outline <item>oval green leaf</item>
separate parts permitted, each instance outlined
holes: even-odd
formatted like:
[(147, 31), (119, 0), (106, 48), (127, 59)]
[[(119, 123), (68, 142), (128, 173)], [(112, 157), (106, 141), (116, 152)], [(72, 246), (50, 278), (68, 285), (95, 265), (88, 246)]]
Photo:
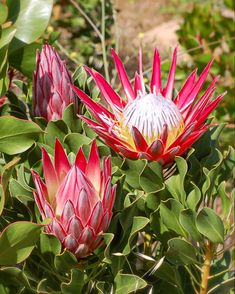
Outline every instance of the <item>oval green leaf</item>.
[(42, 131), (39, 126), (34, 123), (30, 121), (20, 119), (10, 116), (2, 116), (0, 119), (0, 151), (7, 154), (12, 155), (24, 152), (33, 145), (33, 144), (37, 139), (39, 135)]
[(196, 262), (197, 262), (196, 257), (196, 249), (189, 243), (181, 239), (177, 238), (172, 239), (168, 241), (169, 250), (167, 251), (166, 258), (172, 263), (176, 265), (183, 265), (192, 264)]
[(11, 224), (5, 228), (0, 236), (0, 265), (11, 265), (19, 263), (25, 260), (30, 254), (39, 238), (42, 226), (34, 223), (23, 221), (19, 221), (21, 222), (16, 222)]
[(204, 207), (199, 213), (196, 219), (196, 226), (199, 232), (208, 238), (211, 242), (216, 243), (223, 243), (224, 241), (224, 228), (223, 223), (219, 216), (211, 209), (207, 207)]
[(136, 290), (145, 288), (147, 285), (147, 284), (144, 280), (139, 277), (135, 275), (127, 274), (122, 274), (119, 272), (115, 278), (115, 284), (116, 288), (115, 293), (117, 294), (121, 294), (125, 293), (126, 294), (131, 293)]
[(53, 4), (53, 0), (30, 0), (32, 1), (25, 0), (21, 0), (17, 1), (13, 0), (7, 0), (7, 4), (9, 9), (9, 15), (8, 20), (12, 21), (17, 30), (15, 37), (19, 40), (27, 44), (31, 43), (40, 37), (46, 28), (48, 24), (51, 15)]

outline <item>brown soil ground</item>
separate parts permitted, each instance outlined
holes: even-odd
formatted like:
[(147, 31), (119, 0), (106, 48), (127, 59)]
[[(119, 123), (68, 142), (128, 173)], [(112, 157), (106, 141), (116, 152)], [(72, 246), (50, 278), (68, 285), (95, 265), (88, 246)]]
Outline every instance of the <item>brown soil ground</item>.
[[(179, 28), (182, 20), (174, 9), (175, 5), (175, 1), (169, 0), (114, 0), (114, 6), (116, 13), (116, 21), (115, 32), (119, 47), (119, 53), (126, 64), (128, 70), (132, 70), (134, 63), (136, 64), (136, 55), (139, 47), (142, 47), (144, 54), (144, 59), (143, 61), (146, 66), (150, 64), (152, 58), (154, 47), (158, 48), (163, 58), (169, 55), (173, 48), (178, 44), (178, 40), (176, 32)], [(171, 10), (166, 8), (171, 6)]]

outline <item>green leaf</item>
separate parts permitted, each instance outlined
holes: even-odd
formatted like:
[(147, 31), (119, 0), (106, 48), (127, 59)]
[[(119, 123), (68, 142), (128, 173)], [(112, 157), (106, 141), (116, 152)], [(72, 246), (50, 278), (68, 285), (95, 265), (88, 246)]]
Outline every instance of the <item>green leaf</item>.
[(196, 219), (196, 226), (199, 232), (208, 238), (211, 242), (216, 243), (223, 243), (224, 241), (224, 228), (222, 220), (220, 218), (212, 209), (205, 207), (199, 213)]
[[(10, 53), (9, 54), (9, 62), (11, 66), (19, 70), (20, 71), (30, 79), (32, 79), (33, 73), (35, 69), (36, 61), (36, 51), (41, 48), (41, 44), (39, 43), (34, 43), (24, 46), (20, 47), (22, 48), (13, 49), (13, 45), (11, 42), (9, 49)], [(12, 53), (10, 52), (13, 51)]]
[(16, 197), (23, 203), (27, 205), (28, 200), (29, 201), (33, 201), (34, 199), (32, 191), (30, 191), (26, 189), (15, 179), (11, 179), (9, 185), (9, 189), (12, 196), (12, 197)]
[(144, 168), (141, 172), (139, 176), (139, 181), (142, 188), (146, 193), (153, 193), (158, 191), (163, 188), (163, 181), (162, 166), (157, 162), (153, 162), (155, 161), (149, 162), (145, 161), (146, 164)]
[(20, 0), (16, 2), (15, 0), (7, 0), (7, 4), (9, 9), (9, 16), (8, 21), (12, 21), (17, 30), (15, 37), (23, 42), (27, 44), (31, 43), (40, 37), (46, 28), (48, 24), (50, 18), (53, 5), (53, 0), (30, 0), (32, 1), (24, 0)]
[(105, 257), (103, 261), (107, 263), (111, 263), (110, 252), (109, 252), (112, 240), (114, 239), (114, 234), (110, 233), (105, 233), (103, 234), (105, 245), (106, 243), (106, 247), (104, 251), (104, 257)]
[(185, 209), (184, 208), (182, 204), (176, 200), (174, 199), (170, 199), (166, 201), (161, 203), (160, 206), (160, 215), (163, 222), (166, 227), (171, 230), (182, 236), (185, 236), (185, 234), (184, 230), (181, 225), (179, 221), (179, 217), (181, 210)]
[(45, 255), (51, 254), (56, 255), (60, 254), (61, 250), (61, 243), (55, 236), (42, 233), (40, 236), (40, 249), (42, 254)]
[[(12, 40), (16, 33), (16, 29), (15, 28), (11, 26), (12, 27), (5, 28), (1, 30), (0, 41), (0, 49), (1, 49), (9, 44)], [(1, 61), (2, 63), (2, 60)]]
[(67, 126), (64, 121), (60, 120), (56, 121), (50, 121), (47, 126), (45, 130), (45, 143), (53, 148), (54, 148), (55, 140), (57, 137), (61, 143), (62, 142), (63, 142), (64, 137), (68, 134), (69, 131)]
[(128, 241), (123, 251), (124, 256), (125, 255), (128, 255), (130, 253), (131, 249), (131, 243), (136, 234), (140, 231), (148, 224), (150, 220), (148, 218), (139, 216), (135, 216), (133, 219), (133, 222), (130, 234), (128, 240)]
[(7, 20), (8, 14), (8, 6), (7, 8), (6, 4), (2, 3), (0, 3), (0, 12), (1, 10), (0, 17), (0, 25), (1, 25)]
[(1, 216), (5, 203), (5, 195), (2, 184), (0, 184), (0, 214)]
[(25, 260), (30, 254), (39, 238), (42, 226), (31, 222), (22, 221), (20, 222), (16, 222), (11, 224), (4, 229), (0, 237), (0, 265), (10, 265), (19, 263)]
[(77, 269), (72, 269), (71, 274), (71, 279), (69, 283), (62, 283), (61, 285), (61, 289), (63, 294), (78, 294), (82, 293), (82, 290), (85, 283), (85, 281), (84, 277), (85, 273)]
[(182, 265), (193, 264), (197, 262), (196, 255), (196, 251), (194, 247), (189, 243), (181, 239), (177, 238), (174, 238), (170, 240), (169, 239), (168, 244), (169, 248), (166, 254), (166, 258), (172, 263), (176, 265)]
[(66, 135), (64, 139), (64, 143), (67, 145), (69, 150), (75, 154), (77, 154), (79, 148), (83, 145), (89, 145), (91, 143), (91, 139), (90, 138), (78, 133), (72, 133), (67, 135)]
[(184, 188), (184, 182), (186, 174), (188, 169), (186, 160), (180, 157), (175, 157), (175, 161), (179, 172), (179, 174), (174, 175), (169, 178), (166, 182), (166, 185), (168, 190), (175, 199), (180, 201), (183, 203), (185, 202), (186, 194)]
[(202, 237), (198, 231), (196, 227), (196, 214), (193, 210), (189, 209), (185, 209), (180, 212), (179, 220), (184, 229), (189, 233), (194, 241), (202, 241)]
[[(19, 293), (22, 291), (26, 289), (29, 289), (30, 287), (28, 280), (26, 276), (21, 269), (14, 267), (7, 267), (0, 269), (0, 293), (4, 294), (7, 293)], [(5, 293), (2, 289), (1, 286), (4, 287)]]
[(174, 267), (167, 262), (164, 261), (160, 267), (157, 270), (153, 275), (160, 279), (170, 283), (177, 286), (177, 288), (180, 288), (180, 277), (175, 267)]
[(72, 132), (77, 133), (81, 132), (82, 129), (81, 124), (81, 119), (78, 117), (76, 112), (75, 111), (75, 107), (73, 103), (66, 107), (66, 108), (63, 114), (63, 120), (67, 125)]
[(115, 289), (115, 294), (126, 294), (131, 293), (137, 290), (145, 288), (147, 285), (147, 284), (144, 280), (139, 277), (135, 275), (127, 274), (122, 274), (119, 272), (115, 278), (115, 285), (116, 291)]
[(21, 153), (29, 149), (38, 138), (39, 134), (43, 132), (36, 124), (30, 121), (24, 120), (9, 116), (0, 117), (0, 152), (2, 152), (11, 155)]
[(218, 194), (221, 199), (222, 203), (221, 207), (222, 209), (222, 211), (220, 215), (222, 219), (227, 219), (230, 211), (232, 201), (226, 192), (226, 182), (224, 181), (222, 182), (221, 182), (218, 188)]
[(197, 206), (200, 201), (201, 197), (201, 192), (199, 188), (192, 182), (190, 183), (193, 185), (193, 189), (192, 190), (188, 195), (186, 201), (186, 203), (190, 209), (195, 210)]
[(10, 178), (15, 167), (20, 160), (19, 156), (12, 159), (12, 160), (2, 167), (1, 173), (1, 177), (0, 194), (0, 214), (1, 216), (4, 206), (6, 199), (7, 201), (7, 196), (8, 194), (6, 193)]
[(70, 252), (65, 250), (62, 254), (57, 255), (55, 258), (55, 266), (58, 271), (63, 272), (67, 272), (74, 268), (78, 265), (78, 262), (75, 256)]

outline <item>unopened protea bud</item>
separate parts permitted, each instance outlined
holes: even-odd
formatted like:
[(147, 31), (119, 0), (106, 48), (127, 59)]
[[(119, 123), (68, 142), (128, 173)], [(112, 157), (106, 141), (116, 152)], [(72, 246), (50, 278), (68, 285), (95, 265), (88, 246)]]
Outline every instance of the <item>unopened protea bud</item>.
[(72, 80), (70, 75), (66, 67), (64, 62), (62, 61), (54, 48), (47, 44), (43, 46), (41, 53), (38, 50), (36, 61), (36, 69), (34, 73), (33, 80), (33, 111), (35, 116), (43, 117), (48, 121), (61, 119), (65, 108), (70, 104), (74, 102), (75, 110), (77, 110), (76, 98), (71, 88)]
[(55, 144), (54, 161), (54, 166), (47, 152), (43, 148), (42, 153), (43, 174), (45, 182), (45, 184), (34, 170), (32, 173), (36, 189), (34, 194), (37, 205), (43, 219), (48, 218), (52, 219), (51, 223), (46, 227), (46, 231), (57, 236), (67, 250), (71, 251), (79, 258), (86, 257), (98, 247), (102, 242), (102, 233), (107, 230), (111, 219), (114, 200), (115, 198), (116, 186), (111, 187), (111, 157), (104, 158), (102, 170), (100, 168), (98, 152), (96, 142), (93, 141), (89, 157), (87, 161), (81, 148), (78, 152), (76, 158), (75, 163), (71, 165), (58, 139)]

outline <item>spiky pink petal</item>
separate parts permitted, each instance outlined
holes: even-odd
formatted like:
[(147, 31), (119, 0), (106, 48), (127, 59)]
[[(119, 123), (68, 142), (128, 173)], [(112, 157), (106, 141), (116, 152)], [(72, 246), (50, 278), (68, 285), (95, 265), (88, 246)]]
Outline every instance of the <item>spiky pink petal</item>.
[(95, 72), (86, 66), (84, 68), (90, 73), (97, 85), (106, 101), (110, 104), (114, 113), (117, 111), (121, 110), (123, 107), (123, 102), (119, 96), (117, 94), (106, 81), (103, 77), (102, 75), (101, 75), (97, 72)]
[(168, 78), (167, 83), (163, 91), (163, 94), (166, 98), (171, 99), (172, 99), (172, 97), (174, 86), (174, 82), (176, 67), (177, 51), (177, 47), (174, 49), (172, 62), (169, 75)]
[(134, 142), (137, 150), (141, 152), (144, 152), (148, 147), (148, 145), (144, 138), (137, 128), (133, 126), (132, 129), (132, 133)]
[(98, 192), (100, 191), (101, 175), (99, 159), (98, 150), (95, 139), (93, 141), (91, 147), (89, 158), (87, 163), (86, 172), (87, 177), (89, 178)]
[(58, 188), (59, 183), (58, 180), (57, 175), (55, 171), (55, 169), (47, 152), (43, 147), (42, 149), (42, 157), (43, 171), (46, 185), (50, 202), (53, 202), (54, 198), (54, 196)]
[(159, 53), (157, 49), (155, 49), (154, 54), (153, 64), (152, 68), (152, 75), (150, 85), (150, 90), (151, 92), (156, 94), (159, 95), (162, 93), (161, 76), (160, 58), (160, 57)]
[(130, 101), (134, 100), (135, 98), (134, 92), (128, 78), (124, 67), (123, 64), (116, 53), (113, 49), (111, 49), (111, 53), (114, 59), (115, 64), (118, 72), (119, 78), (121, 82), (122, 86), (126, 96), (127, 100)]
[(77, 155), (76, 154), (75, 165), (84, 173), (85, 173), (87, 165), (87, 162), (84, 154), (82, 148), (79, 148)]
[(55, 164), (55, 171), (56, 171), (59, 182), (61, 182), (64, 178), (66, 174), (67, 174), (71, 167), (67, 157), (63, 148), (61, 144), (58, 139), (56, 139), (55, 148), (54, 160)]
[(194, 102), (205, 81), (211, 67), (213, 63), (213, 60), (211, 60), (207, 65), (199, 77), (192, 90), (189, 94), (185, 99), (183, 107), (181, 108), (181, 112), (184, 113), (184, 112), (188, 113), (192, 106), (192, 105)]

